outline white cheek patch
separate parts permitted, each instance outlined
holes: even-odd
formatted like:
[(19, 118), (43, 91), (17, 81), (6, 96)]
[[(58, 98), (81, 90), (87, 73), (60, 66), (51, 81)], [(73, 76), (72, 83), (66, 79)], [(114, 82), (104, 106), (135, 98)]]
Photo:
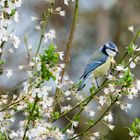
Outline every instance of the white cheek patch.
[(113, 57), (116, 56), (116, 52), (113, 51), (109, 49), (106, 49), (106, 51), (108, 55)]

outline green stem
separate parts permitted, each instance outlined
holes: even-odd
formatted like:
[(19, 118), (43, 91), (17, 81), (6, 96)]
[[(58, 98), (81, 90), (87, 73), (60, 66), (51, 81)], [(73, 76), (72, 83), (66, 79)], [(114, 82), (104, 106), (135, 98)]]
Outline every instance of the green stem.
[[(51, 15), (51, 11), (49, 9), (47, 12), (47, 16), (45, 12), (43, 15), (43, 19), (42, 32), (40, 38), (40, 39), (37, 50), (35, 56), (37, 56), (40, 50), (42, 42), (44, 37), (47, 24), (47, 20), (50, 15)], [(51, 8), (54, 8), (52, 6), (51, 4)]]
[(40, 38), (39, 44), (36, 52), (35, 56), (37, 56), (41, 47), (42, 41), (44, 37), (43, 33)]
[(26, 134), (29, 128), (30, 122), (32, 119), (33, 114), (38, 100), (37, 93), (36, 95), (33, 107), (29, 116), (29, 119), (28, 119), (26, 127), (24, 133), (22, 140), (25, 140), (26, 136)]
[(130, 65), (131, 62), (135, 60), (139, 55), (140, 57), (140, 52), (138, 53), (126, 64), (125, 68)]
[[(133, 45), (136, 41), (140, 35), (140, 29), (139, 29), (136, 34), (132, 39), (128, 46), (128, 47)], [(122, 56), (118, 62), (119, 65), (122, 61), (122, 59), (123, 61), (126, 56), (127, 56), (128, 52), (126, 51), (123, 56)]]
[(103, 117), (107, 114), (108, 110), (109, 112), (111, 108), (118, 100), (118, 96), (119, 97), (118, 95), (116, 98), (105, 111), (95, 122), (86, 129), (77, 135), (70, 139), (71, 140), (72, 140), (78, 137), (83, 135), (87, 132), (93, 127), (100, 121), (101, 121)]
[[(89, 103), (98, 92), (106, 86), (106, 84), (105, 84), (100, 87), (102, 88), (96, 89), (98, 90), (94, 93), (90, 95), (88, 99), (86, 99), (86, 103), (83, 103), (79, 105), (82, 107), (79, 112), (75, 115), (74, 116), (72, 119), (72, 121), (68, 123), (64, 129), (62, 131), (63, 133), (67, 131), (66, 130), (70, 127), (71, 127), (73, 120), (74, 122), (76, 118), (77, 119), (84, 110), (85, 106), (87, 106)], [(107, 83), (107, 85), (108, 85), (108, 84)]]
[(93, 93), (85, 99), (79, 103), (70, 110), (60, 115), (57, 119), (54, 119), (50, 122), (52, 123), (67, 115), (68, 113), (74, 110), (79, 107), (84, 105), (87, 100), (87, 104), (88, 103), (93, 99), (94, 95), (95, 95), (100, 91), (106, 86), (109, 84), (109, 80), (107, 83), (107, 80), (105, 84), (104, 82), (103, 86), (102, 84), (99, 89), (98, 89)]
[(72, 119), (66, 126), (62, 131), (62, 133), (65, 133), (67, 129), (71, 127), (73, 121), (75, 121), (78, 117), (79, 119), (80, 114), (83, 112), (84, 108), (84, 106), (85, 106), (90, 102), (92, 98), (88, 98), (90, 99), (86, 102), (88, 103), (85, 103), (83, 107), (82, 106), (80, 110)]
[(24, 97), (26, 96), (23, 97), (19, 100), (15, 102), (11, 103), (4, 108), (0, 110), (0, 112), (2, 112), (8, 109), (12, 106), (17, 104), (26, 98)]

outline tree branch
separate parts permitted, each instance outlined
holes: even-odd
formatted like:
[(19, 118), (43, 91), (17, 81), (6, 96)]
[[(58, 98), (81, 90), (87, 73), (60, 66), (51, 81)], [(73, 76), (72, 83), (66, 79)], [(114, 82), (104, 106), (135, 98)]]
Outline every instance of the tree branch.
[(116, 98), (109, 106), (101, 116), (91, 125), (86, 129), (77, 135), (70, 139), (71, 140), (72, 140), (78, 137), (83, 135), (87, 132), (93, 127), (105, 116), (108, 111), (110, 111), (111, 107), (118, 101), (119, 94)]
[[(78, 12), (79, 4), (79, 0), (76, 0), (75, 3), (75, 7), (73, 17), (72, 23), (69, 36), (67, 43), (65, 52), (64, 61), (65, 67), (62, 69), (61, 76), (59, 83), (62, 83), (66, 68), (67, 64), (68, 65), (70, 61), (70, 52), (72, 45), (72, 43), (73, 39), (76, 26), (78, 17)], [(53, 112), (54, 112), (56, 107), (58, 95), (59, 95), (59, 90), (57, 87), (56, 90), (54, 99), (54, 103)]]

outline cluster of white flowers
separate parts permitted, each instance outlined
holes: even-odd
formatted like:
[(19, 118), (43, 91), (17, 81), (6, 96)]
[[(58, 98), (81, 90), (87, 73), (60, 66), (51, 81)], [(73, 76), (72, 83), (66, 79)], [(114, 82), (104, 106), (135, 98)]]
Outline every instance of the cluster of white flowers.
[[(11, 1), (1, 0), (0, 3), (0, 44), (1, 48), (0, 49), (0, 53), (3, 53), (3, 48), (5, 43), (8, 42), (9, 42), (13, 44), (13, 48), (12, 46), (8, 51), (9, 53), (13, 53), (15, 48), (16, 50), (19, 47), (20, 43), (19, 37), (14, 34), (13, 33), (8, 27), (11, 26), (11, 25), (14, 21), (17, 22), (19, 21), (19, 17), (17, 9), (18, 8), (21, 6), (22, 2), (22, 0)], [(6, 72), (7, 77), (10, 78), (8, 77), (12, 76), (12, 69), (7, 69)]]
[(10, 34), (10, 32), (8, 30), (8, 26), (12, 23), (13, 19), (17, 22), (18, 20), (18, 11), (16, 9), (20, 7), (22, 2), (21, 0), (13, 1), (9, 1), (1, 0), (0, 3), (1, 10), (0, 17), (0, 33), (1, 31), (0, 38), (0, 45), (4, 42), (11, 41), (16, 49), (17, 47), (18, 49), (19, 43), (20, 42), (18, 38), (18, 37), (12, 34)]
[(48, 33), (45, 33), (44, 38), (45, 36), (44, 43), (47, 43), (49, 39), (51, 41), (56, 37), (55, 32), (55, 30), (51, 29), (51, 31), (50, 29)]
[(28, 131), (27, 132), (27, 136), (29, 139), (33, 139), (38, 140), (39, 139), (46, 140), (46, 138), (53, 138), (59, 140), (65, 139), (64, 138), (64, 136), (58, 128), (57, 128), (53, 130), (49, 130), (49, 127), (51, 129), (52, 128), (51, 124), (45, 123), (45, 122), (41, 124), (37, 124), (39, 125), (35, 127), (37, 128), (33, 128)]

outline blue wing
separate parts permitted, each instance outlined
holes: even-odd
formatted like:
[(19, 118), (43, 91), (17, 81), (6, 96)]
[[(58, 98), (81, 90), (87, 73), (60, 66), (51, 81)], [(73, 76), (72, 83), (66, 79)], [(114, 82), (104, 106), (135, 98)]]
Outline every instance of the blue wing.
[(95, 61), (91, 62), (93, 60), (90, 60), (90, 62), (87, 66), (84, 72), (84, 73), (80, 78), (81, 80), (81, 78), (85, 79), (86, 77), (90, 75), (91, 72), (101, 65), (105, 63), (108, 57), (109, 56), (104, 55), (101, 57), (97, 59), (99, 60), (96, 59)]
[(92, 71), (93, 71), (98, 67), (105, 63), (108, 57), (107, 55), (93, 55), (93, 56), (90, 60), (86, 68), (85, 69), (84, 74), (79, 78), (83, 80), (82, 81), (81, 80), (78, 88), (78, 90), (82, 90), (84, 88), (85, 84), (84, 83), (87, 78), (88, 78)]

